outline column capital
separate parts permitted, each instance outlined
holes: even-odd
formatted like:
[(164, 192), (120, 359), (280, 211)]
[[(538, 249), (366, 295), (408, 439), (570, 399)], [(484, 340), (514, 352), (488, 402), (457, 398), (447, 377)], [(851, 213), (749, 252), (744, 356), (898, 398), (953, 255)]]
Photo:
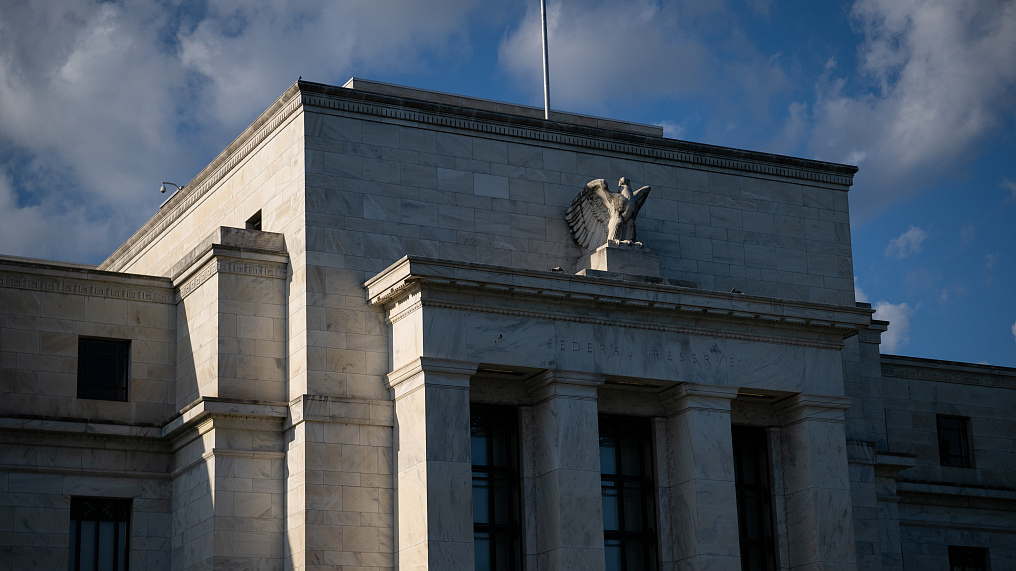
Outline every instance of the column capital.
[(848, 397), (798, 394), (776, 404), (776, 412), (781, 424), (785, 426), (806, 420), (838, 422), (845, 422), (845, 410), (850, 406), (852, 399)]
[(689, 383), (682, 383), (676, 386), (666, 389), (659, 394), (660, 401), (664, 405), (669, 417), (692, 409), (719, 412), (730, 412), (730, 403), (737, 395), (737, 388), (724, 386)]
[(595, 400), (597, 390), (604, 382), (604, 377), (600, 375), (576, 371), (556, 370), (546, 370), (526, 382), (526, 387), (533, 399), (534, 404), (552, 397)]
[(419, 357), (389, 373), (386, 377), (386, 383), (388, 388), (392, 389), (396, 400), (402, 397), (423, 385), (462, 389), (468, 390), (470, 377), (475, 374), (478, 368), (478, 363), (454, 360), (423, 357)]

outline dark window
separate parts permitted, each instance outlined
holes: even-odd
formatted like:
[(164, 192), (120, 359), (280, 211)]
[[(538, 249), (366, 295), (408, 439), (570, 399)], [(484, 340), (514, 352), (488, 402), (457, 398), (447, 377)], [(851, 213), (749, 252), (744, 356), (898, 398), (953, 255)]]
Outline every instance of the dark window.
[(937, 419), (937, 426), (940, 460), (942, 466), (966, 468), (972, 467), (972, 457), (969, 444), (968, 418), (953, 416), (945, 416), (939, 415)]
[(473, 405), (471, 409), (471, 439), (475, 567), (476, 571), (514, 571), (522, 568), (520, 511), (521, 499), (520, 488), (517, 417), (514, 408), (501, 406)]
[(732, 426), (732, 437), (739, 530), (741, 565), (743, 571), (773, 571), (777, 569), (776, 537), (772, 506), (772, 495), (771, 472), (767, 433), (766, 429), (758, 427)]
[(78, 353), (78, 398), (119, 401), (127, 401), (127, 392), (129, 372), (130, 341), (89, 338), (79, 338)]
[(259, 210), (246, 221), (245, 228), (251, 230), (255, 230), (262, 231), (262, 210)]
[(131, 500), (127, 499), (73, 497), (71, 503), (69, 559), (68, 571), (127, 571), (128, 565), (129, 522), (131, 509)]
[(959, 546), (948, 546), (950, 571), (989, 571), (989, 552), (987, 548), (982, 548)]
[(641, 571), (655, 568), (655, 540), (654, 487), (652, 477), (651, 431), (648, 419), (600, 415), (599, 422), (600, 461), (606, 567), (606, 571)]

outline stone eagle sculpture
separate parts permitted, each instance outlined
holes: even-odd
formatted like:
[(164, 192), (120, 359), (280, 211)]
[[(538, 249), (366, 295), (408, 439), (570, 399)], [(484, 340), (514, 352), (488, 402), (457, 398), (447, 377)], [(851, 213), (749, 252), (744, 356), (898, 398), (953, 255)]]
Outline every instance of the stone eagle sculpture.
[(591, 251), (606, 243), (631, 245), (641, 247), (641, 243), (636, 241), (635, 220), (651, 189), (647, 185), (632, 193), (629, 185), (629, 180), (623, 176), (619, 182), (619, 192), (611, 192), (605, 179), (597, 179), (587, 183), (583, 189), (572, 201), (566, 214), (566, 218), (576, 243), (585, 251)]

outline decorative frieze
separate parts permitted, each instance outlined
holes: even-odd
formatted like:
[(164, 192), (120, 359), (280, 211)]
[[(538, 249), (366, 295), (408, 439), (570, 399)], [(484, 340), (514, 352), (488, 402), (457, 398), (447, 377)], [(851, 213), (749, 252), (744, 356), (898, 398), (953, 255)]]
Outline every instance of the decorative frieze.
[(863, 343), (880, 344), (881, 340), (881, 334), (863, 331), (859, 333), (859, 341)]
[(175, 303), (170, 287), (163, 290), (132, 287), (106, 281), (90, 281), (63, 279), (48, 276), (28, 275), (4, 272), (0, 274), (0, 287), (39, 291), (47, 293), (54, 293), (160, 303)]
[(974, 372), (955, 371), (939, 368), (931, 369), (882, 363), (882, 376), (885, 377), (925, 381), (942, 382), (978, 386), (1011, 389), (1016, 389), (1016, 377), (1007, 377), (980, 375)]
[(283, 263), (259, 262), (228, 260), (211, 260), (207, 265), (184, 282), (178, 289), (178, 300), (185, 298), (217, 273), (225, 273), (279, 279), (285, 279), (287, 275), (287, 265)]
[(346, 99), (334, 94), (319, 94), (303, 92), (302, 104), (362, 115), (369, 115), (417, 124), (426, 124), (549, 143), (586, 148), (600, 154), (605, 152), (644, 157), (651, 160), (661, 160), (771, 175), (845, 186), (852, 185), (852, 174), (840, 174), (816, 169), (798, 168), (761, 161), (756, 161), (720, 156), (721, 148), (708, 149), (706, 145), (695, 145), (695, 149), (685, 148), (693, 145), (683, 141), (645, 136), (631, 136), (640, 139), (637, 143), (626, 142), (620, 137), (610, 136), (610, 132), (602, 129), (576, 126), (568, 132), (520, 125), (518, 121), (508, 122), (512, 116), (478, 111), (476, 115), (490, 115), (489, 119), (477, 120), (463, 116), (380, 103), (368, 103), (361, 99)]

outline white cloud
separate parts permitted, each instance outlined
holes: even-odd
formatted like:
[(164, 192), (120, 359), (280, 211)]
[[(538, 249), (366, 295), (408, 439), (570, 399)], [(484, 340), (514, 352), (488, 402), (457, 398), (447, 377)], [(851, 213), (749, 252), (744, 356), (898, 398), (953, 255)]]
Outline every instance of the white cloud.
[(686, 130), (686, 127), (671, 121), (663, 121), (655, 124), (663, 128), (664, 136), (665, 138), (680, 139)]
[(1016, 340), (1016, 323), (1015, 321), (1011, 328), (1011, 331), (1014, 337), (1014, 340)]
[(987, 253), (989, 254), (985, 254), (984, 265), (985, 263), (985, 270), (990, 272), (994, 269), (997, 258), (997, 254), (991, 253)]
[[(882, 300), (872, 305), (875, 310), (872, 318), (876, 320), (888, 321), (889, 325), (886, 332), (881, 335), (880, 349), (886, 353), (892, 354), (910, 343), (910, 319), (916, 311), (918, 307), (912, 307), (906, 303), (895, 304)], [(855, 275), (854, 280), (855, 300), (864, 303), (869, 303), (869, 299), (858, 285), (858, 279)], [(947, 296), (946, 290), (942, 295)]]
[[(180, 65), (190, 72), (199, 74), (209, 85), (202, 94), (209, 105), (208, 116), (235, 129), (242, 128), (300, 75), (315, 82), (331, 78), (341, 84), (354, 69), (361, 68), (409, 71), (425, 68), (424, 54), (443, 54), (454, 60), (467, 57), (471, 50), (468, 32), (468, 18), (482, 3), (478, 0), (443, 0), (428, 2), (404, 2), (397, 0), (373, 0), (369, 2), (316, 2), (295, 0), (272, 3), (250, 3), (240, 0), (208, 3), (208, 14), (191, 30), (179, 29)], [(491, 20), (498, 20), (500, 9), (485, 5)]]
[(855, 301), (863, 303), (869, 303), (869, 300), (867, 296), (857, 284), (858, 278), (854, 276)]
[(906, 303), (893, 304), (886, 301), (880, 301), (874, 305), (875, 313), (872, 318), (890, 322), (887, 331), (882, 334), (880, 347), (885, 353), (894, 354), (910, 342), (910, 320), (917, 308), (912, 308)]
[[(154, 213), (164, 197), (155, 190), (163, 179), (184, 184), (300, 75), (311, 80), (341, 84), (359, 69), (417, 71), (436, 61), (450, 64), (470, 56), (469, 19), (476, 17), (481, 0), (443, 0), (423, 3), (392, 0), (337, 3), (285, 0), (254, 5), (236, 0), (208, 1), (205, 12), (192, 11), (188, 4), (133, 1), (99, 3), (92, 0), (38, 0), (31, 2), (0, 2), (0, 253), (98, 262)], [(485, 5), (482, 26), (503, 24), (505, 7)]]
[(920, 253), (922, 244), (927, 237), (927, 233), (923, 230), (915, 226), (911, 225), (908, 230), (896, 238), (891, 239), (884, 252), (885, 256), (900, 259), (905, 258), (912, 254)]
[(809, 147), (817, 158), (860, 164), (851, 201), (852, 218), (860, 219), (912, 193), (962, 159), (1016, 104), (1016, 3), (999, 0), (856, 0), (851, 13), (866, 37), (859, 54), (862, 77), (870, 88), (860, 95), (850, 92), (858, 87), (833, 74), (835, 69), (819, 82), (813, 113), (815, 124)]

